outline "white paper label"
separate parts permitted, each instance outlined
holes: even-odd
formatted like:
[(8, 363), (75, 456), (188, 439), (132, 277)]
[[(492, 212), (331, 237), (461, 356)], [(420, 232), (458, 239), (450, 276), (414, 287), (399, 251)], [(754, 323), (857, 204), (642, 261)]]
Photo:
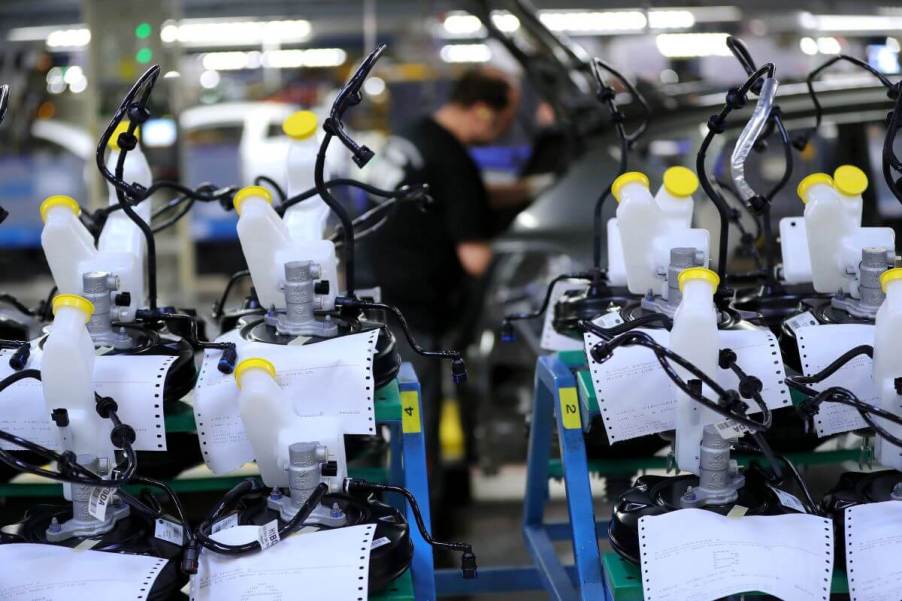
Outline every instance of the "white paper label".
[(822, 601), (830, 597), (830, 585), (833, 568), (833, 529), (831, 520), (814, 515), (792, 514), (773, 516), (747, 516), (730, 518), (702, 509), (683, 509), (656, 516), (643, 516), (639, 521), (641, 568), (644, 598), (653, 601), (676, 601), (717, 599), (754, 591), (793, 601)]
[(238, 513), (232, 513), (214, 523), (211, 529), (211, 533), (214, 533), (231, 528), (239, 525)]
[(818, 322), (814, 316), (809, 310), (800, 314), (789, 319), (785, 322), (787, 326), (793, 333), (797, 333), (799, 329), (818, 325)]
[(280, 538), (278, 530), (278, 520), (272, 520), (272, 521), (259, 527), (258, 536), (258, 541), (264, 550), (275, 545), (280, 542)]
[[(589, 364), (594, 390), (608, 438), (612, 443), (675, 429), (678, 387), (672, 383), (652, 350), (638, 345), (624, 345), (614, 350), (611, 357), (601, 363), (590, 360)], [(785, 373), (776, 338), (770, 331), (762, 329), (747, 330), (726, 330), (718, 332), (720, 348), (730, 348), (737, 354), (737, 363), (748, 375), (758, 378), (762, 384), (761, 396), (767, 407), (773, 410), (792, 405), (785, 381)], [(719, 369), (713, 378), (726, 389), (737, 389), (740, 380), (732, 370)], [(636, 330), (652, 337), (655, 342), (665, 347), (669, 346), (670, 333), (663, 329), (640, 329)], [(587, 332), (584, 338), (587, 356), (601, 339)], [(750, 415), (760, 411), (756, 403), (742, 398)]]
[(155, 526), (155, 538), (180, 546), (184, 545), (184, 530), (182, 526), (171, 521), (161, 518), (157, 518)]
[(0, 600), (12, 601), (146, 601), (156, 579), (167, 564), (167, 560), (151, 556), (71, 548), (54, 545), (18, 543), (0, 545)]
[(852, 601), (898, 601), (902, 596), (902, 563), (898, 560), (902, 552), (902, 501), (885, 501), (848, 507), (845, 511), (846, 564)]
[[(869, 324), (827, 324), (802, 328), (797, 333), (796, 338), (804, 376), (812, 375), (822, 370), (844, 353), (858, 345), (874, 345), (874, 326)], [(823, 390), (832, 386), (847, 388), (861, 400), (872, 405), (880, 405), (879, 393), (873, 379), (873, 360), (865, 355), (858, 355), (821, 382), (809, 385), (816, 390)], [(818, 413), (813, 417), (816, 433), (822, 437), (867, 427), (866, 423), (855, 408), (837, 403), (825, 402), (820, 405)]]
[(387, 537), (381, 537), (372, 541), (371, 550), (373, 550), (389, 544), (390, 544), (391, 540)]
[(593, 320), (593, 323), (605, 329), (609, 329), (625, 323), (619, 312), (613, 311), (604, 314)]
[(719, 435), (725, 440), (736, 439), (740, 437), (749, 431), (748, 428), (732, 419), (728, 418), (727, 419), (714, 425)]
[(770, 486), (771, 490), (776, 494), (781, 504), (785, 507), (796, 510), (802, 513), (808, 513), (801, 501), (795, 496), (776, 487)]
[(112, 488), (107, 488), (95, 487), (90, 493), (88, 505), (88, 511), (91, 516), (100, 521), (105, 520), (107, 507), (113, 498), (115, 490)]

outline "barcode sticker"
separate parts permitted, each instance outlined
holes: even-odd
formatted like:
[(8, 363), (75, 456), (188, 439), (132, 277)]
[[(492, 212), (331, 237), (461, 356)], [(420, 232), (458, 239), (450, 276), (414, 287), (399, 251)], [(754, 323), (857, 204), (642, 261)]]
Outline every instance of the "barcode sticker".
[(725, 439), (736, 439), (749, 432), (748, 428), (732, 419), (729, 418), (724, 421), (715, 424), (715, 428), (720, 436)]
[(273, 520), (265, 525), (260, 526), (258, 533), (258, 541), (264, 550), (280, 542), (280, 538), (278, 530), (278, 520)]
[(158, 518), (155, 524), (155, 530), (154, 534), (155, 538), (180, 546), (184, 545), (184, 530), (182, 526), (166, 519)]
[(388, 537), (381, 537), (372, 541), (371, 550), (373, 550), (389, 544), (392, 542)]
[(611, 311), (603, 314), (592, 321), (603, 328), (608, 329), (615, 327), (624, 323), (619, 311)]
[(89, 497), (88, 507), (88, 511), (91, 516), (100, 521), (104, 521), (106, 516), (107, 507), (113, 499), (114, 492), (113, 488), (96, 487), (92, 491)]
[(211, 533), (216, 533), (220, 531), (229, 529), (239, 525), (238, 513), (233, 513), (223, 518), (212, 524)]
[(768, 486), (777, 496), (781, 504), (785, 507), (796, 510), (802, 513), (808, 513), (801, 501), (795, 496), (787, 492), (772, 486)]
[(794, 334), (800, 329), (806, 327), (814, 326), (818, 324), (817, 320), (809, 310), (803, 313), (789, 319), (785, 322), (787, 326)]

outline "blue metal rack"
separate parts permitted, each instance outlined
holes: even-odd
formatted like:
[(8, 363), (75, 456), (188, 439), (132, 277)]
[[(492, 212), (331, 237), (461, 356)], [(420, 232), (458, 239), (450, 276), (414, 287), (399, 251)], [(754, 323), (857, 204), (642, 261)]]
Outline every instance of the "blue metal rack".
[[(606, 524), (596, 524), (589, 479), (589, 468), (583, 436), (583, 424), (588, 423), (586, 411), (578, 396), (576, 378), (572, 370), (578, 365), (569, 365), (564, 355), (554, 354), (538, 358), (535, 374), (535, 394), (528, 451), (527, 480), (523, 519), (523, 536), (534, 563), (530, 566), (480, 568), (478, 580), (452, 579), (450, 571), (440, 570), (435, 574), (440, 596), (482, 593), (504, 593), (545, 590), (554, 601), (612, 601), (603, 581), (601, 560), (597, 539), (605, 534)], [(559, 437), (562, 471), (566, 491), (569, 522), (545, 522), (545, 510), (549, 497), (550, 464), (555, 427)], [(554, 549), (554, 541), (572, 540), (575, 565), (564, 565)], [(570, 353), (567, 359), (581, 357), (583, 353)]]
[[(606, 524), (596, 522), (589, 479), (589, 469), (583, 434), (583, 424), (588, 421), (578, 395), (576, 379), (571, 369), (558, 354), (539, 357), (535, 377), (535, 395), (528, 452), (527, 487), (524, 505), (523, 534), (544, 588), (554, 601), (595, 601), (611, 599), (604, 583), (598, 540), (599, 535), (604, 535)], [(548, 481), (554, 430), (558, 435), (569, 522), (551, 523), (545, 521), (545, 509), (549, 498)], [(571, 539), (575, 561), (572, 567), (564, 565), (555, 551), (553, 541)]]

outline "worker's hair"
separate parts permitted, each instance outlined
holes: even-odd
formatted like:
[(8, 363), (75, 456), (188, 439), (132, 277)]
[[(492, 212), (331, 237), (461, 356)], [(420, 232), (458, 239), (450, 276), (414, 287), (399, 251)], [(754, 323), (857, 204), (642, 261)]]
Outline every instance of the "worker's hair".
[(507, 80), (500, 76), (482, 69), (476, 68), (467, 71), (455, 81), (448, 102), (465, 107), (469, 107), (481, 102), (496, 110), (504, 110), (510, 102), (510, 93), (511, 87)]

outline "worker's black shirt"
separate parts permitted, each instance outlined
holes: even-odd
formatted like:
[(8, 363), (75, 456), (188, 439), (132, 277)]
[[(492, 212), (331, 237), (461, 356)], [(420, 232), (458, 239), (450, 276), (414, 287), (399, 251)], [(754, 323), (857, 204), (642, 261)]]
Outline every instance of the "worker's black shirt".
[(369, 264), (376, 284), (382, 288), (383, 301), (399, 306), (413, 327), (421, 331), (441, 333), (451, 325), (463, 301), (465, 274), (456, 254), (456, 243), (487, 240), (491, 233), (491, 217), (487, 193), (477, 166), (463, 144), (429, 116), (417, 120), (391, 138), (372, 166), (370, 181), (378, 186), (392, 189), (405, 185), (427, 183), (435, 203), (427, 213), (411, 203), (391, 209), (387, 224), (362, 242), (361, 250)]

